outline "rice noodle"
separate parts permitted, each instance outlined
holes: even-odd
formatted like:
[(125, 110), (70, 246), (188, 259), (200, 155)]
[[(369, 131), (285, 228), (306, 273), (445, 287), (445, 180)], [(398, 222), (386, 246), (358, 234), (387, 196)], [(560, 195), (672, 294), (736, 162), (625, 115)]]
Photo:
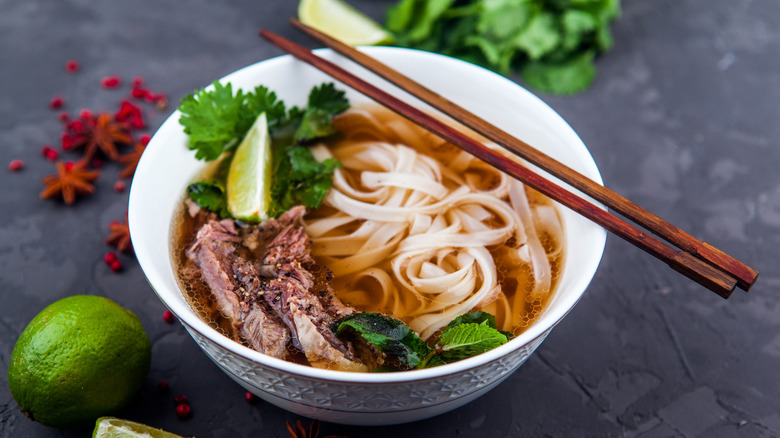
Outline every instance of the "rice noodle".
[(333, 155), (344, 166), (335, 171), (333, 187), (325, 198), (325, 206), (307, 218), (305, 226), (313, 241), (312, 254), (346, 286), (340, 296), (346, 302), (370, 303), (367, 308), (389, 312), (405, 321), (426, 340), (454, 318), (477, 307), (493, 310), (499, 320), (500, 328), (508, 329), (522, 325), (521, 309), (526, 305), (525, 285), (518, 284), (516, 291), (503, 291), (492, 251), (503, 245), (519, 266), (527, 263), (533, 279), (531, 299), (541, 299), (549, 295), (552, 285), (551, 264), (538, 234), (540, 230), (558, 242), (562, 242), (562, 229), (555, 209), (548, 205), (531, 205), (523, 185), (462, 151), (449, 153), (446, 159), (436, 159), (421, 152), (448, 147), (441, 140), (404, 121), (380, 122), (373, 113), (362, 109), (352, 109), (338, 119), (339, 129), (348, 134), (346, 139), (333, 145), (314, 147), (313, 154), (320, 160)]

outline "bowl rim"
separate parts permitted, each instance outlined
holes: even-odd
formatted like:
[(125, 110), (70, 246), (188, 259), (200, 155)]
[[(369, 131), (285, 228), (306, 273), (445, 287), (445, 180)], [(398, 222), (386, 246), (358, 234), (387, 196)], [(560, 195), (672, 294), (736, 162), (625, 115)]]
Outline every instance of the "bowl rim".
[[(606, 231), (598, 227), (594, 231), (597, 244), (582, 275), (570, 286), (577, 293), (570, 293), (570, 298), (556, 308), (556, 312), (545, 319), (546, 324), (534, 323), (525, 331), (505, 344), (479, 355), (446, 365), (427, 369), (388, 373), (361, 373), (321, 369), (294, 363), (268, 356), (244, 346), (222, 335), (199, 318), (186, 303), (176, 300), (168, 301), (155, 285), (156, 271), (143, 244), (136, 248), (136, 256), (149, 284), (163, 304), (187, 327), (222, 348), (254, 363), (290, 374), (324, 381), (381, 385), (432, 380), (465, 372), (482, 366), (497, 360), (545, 335), (561, 321), (582, 297), (593, 277), (603, 256), (606, 240)], [(518, 92), (535, 101), (557, 116), (576, 138), (583, 165), (588, 169), (582, 171), (599, 184), (603, 184), (599, 170), (591, 154), (578, 135), (564, 119), (547, 103), (517, 83), (486, 68), (444, 55), (420, 50), (385, 46), (363, 46), (358, 49), (381, 59), (383, 55), (398, 55), (411, 57), (411, 61), (427, 58), (424, 62), (437, 61), (456, 75), (465, 71), (470, 74), (489, 78), (504, 87), (513, 87)], [(250, 71), (276, 68), (279, 64), (292, 63), (302, 63), (289, 55), (282, 55), (254, 63), (223, 76), (218, 81), (223, 84)], [(133, 183), (130, 191), (128, 212), (131, 237), (144, 232), (134, 219), (137, 209), (133, 207), (142, 202)], [(148, 147), (156, 147), (155, 137), (172, 124), (178, 127), (179, 110), (175, 110), (163, 123), (153, 136)], [(330, 49), (317, 49), (313, 51), (320, 56), (331, 57), (338, 56)], [(151, 154), (144, 154), (137, 168), (142, 169), (149, 166)], [(181, 294), (178, 289), (173, 293)]]

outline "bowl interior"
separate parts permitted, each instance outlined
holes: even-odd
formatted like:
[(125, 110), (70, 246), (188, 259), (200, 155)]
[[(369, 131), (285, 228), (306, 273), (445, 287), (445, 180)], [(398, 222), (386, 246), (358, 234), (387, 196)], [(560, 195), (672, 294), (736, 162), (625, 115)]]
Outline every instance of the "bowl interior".
[[(148, 281), (160, 298), (183, 323), (226, 349), (256, 361), (297, 374), (326, 379), (368, 382), (405, 381), (453, 373), (488, 362), (535, 339), (553, 326), (576, 304), (595, 272), (602, 255), (606, 236), (603, 229), (565, 208), (560, 207), (566, 238), (566, 257), (559, 285), (547, 308), (535, 324), (511, 342), (482, 355), (442, 367), (400, 373), (362, 374), (316, 369), (268, 357), (227, 339), (201, 321), (188, 305), (177, 284), (171, 253), (172, 220), (187, 186), (203, 167), (203, 163), (194, 159), (194, 153), (187, 149), (187, 139), (178, 122), (179, 112), (174, 112), (152, 138), (138, 166), (131, 188), (129, 207), (129, 225), (135, 252)], [(384, 47), (369, 47), (361, 49), (378, 59), (593, 179), (601, 183), (599, 172), (586, 147), (567, 123), (545, 103), (518, 85), (488, 70), (448, 57), (414, 50)], [(350, 89), (315, 69), (289, 56), (282, 56), (246, 67), (223, 78), (222, 83), (231, 82), (235, 88), (251, 89), (258, 85), (266, 85), (289, 105), (305, 105), (310, 87), (323, 82), (337, 82), (353, 103), (369, 102), (368, 98)], [(429, 107), (329, 50), (321, 49), (317, 53), (422, 109), (433, 112)]]

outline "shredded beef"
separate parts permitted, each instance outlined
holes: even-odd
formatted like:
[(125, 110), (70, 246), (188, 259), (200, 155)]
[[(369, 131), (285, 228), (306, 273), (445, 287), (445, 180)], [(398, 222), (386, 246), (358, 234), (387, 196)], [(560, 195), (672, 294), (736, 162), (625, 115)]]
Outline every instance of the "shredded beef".
[(368, 370), (355, 355), (352, 345), (337, 338), (331, 328), (335, 320), (355, 311), (340, 302), (329, 289), (318, 294), (313, 291), (314, 280), (310, 268), (316, 265), (310, 254), (310, 240), (300, 222), (305, 211), (304, 207), (296, 207), (283, 214), (279, 219), (270, 219), (255, 227), (230, 220), (210, 220), (201, 227), (194, 242), (185, 254), (199, 267), (201, 277), (209, 287), (220, 312), (232, 322), (241, 338), (258, 351), (279, 358), (286, 357), (288, 342), (304, 353), (311, 365), (316, 367), (355, 371)]

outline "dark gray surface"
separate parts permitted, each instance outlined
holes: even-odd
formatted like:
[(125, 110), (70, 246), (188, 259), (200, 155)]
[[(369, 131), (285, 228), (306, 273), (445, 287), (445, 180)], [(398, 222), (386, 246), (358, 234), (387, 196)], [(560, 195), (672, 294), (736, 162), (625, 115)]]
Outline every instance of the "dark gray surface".
[[(567, 119), (588, 145), (609, 186), (687, 230), (758, 268), (763, 274), (751, 294), (738, 291), (726, 302), (617, 238), (610, 237), (601, 267), (585, 297), (520, 370), (492, 392), (463, 408), (426, 421), (392, 427), (362, 428), (323, 424), (323, 432), (354, 437), (468, 436), (473, 437), (534, 436), (758, 437), (780, 435), (780, 315), (778, 307), (780, 222), (780, 149), (776, 146), (780, 133), (780, 3), (774, 0), (625, 0), (624, 15), (614, 27), (616, 49), (598, 61), (599, 75), (590, 91), (574, 97), (541, 96)], [(116, 166), (107, 166), (94, 194), (71, 207), (38, 199), (42, 179), (54, 166), (39, 156), (42, 144), (59, 142), (60, 124), (46, 103), (56, 94), (63, 95), (71, 112), (83, 108), (114, 111), (132, 76), (142, 75), (152, 89), (166, 92), (174, 103), (186, 93), (243, 66), (280, 54), (256, 36), (262, 26), (313, 46), (285, 23), (297, 4), (294, 0), (93, 2), (0, 0), (0, 187), (0, 437), (87, 436), (89, 431), (60, 432), (31, 422), (21, 415), (7, 388), (6, 372), (13, 343), (31, 318), (52, 301), (76, 293), (106, 295), (138, 314), (153, 342), (153, 362), (143, 396), (133, 401), (120, 416), (198, 437), (268, 436), (286, 438), (285, 423), (300, 418), (264, 403), (246, 404), (242, 390), (205, 357), (179, 324), (169, 325), (162, 320), (163, 306), (149, 288), (135, 260), (124, 256), (125, 272), (113, 275), (102, 262), (108, 223), (123, 216), (128, 196), (112, 191)], [(175, 417), (172, 395), (186, 393), (194, 410), (192, 418), (183, 422)], [(101, 90), (97, 82), (107, 74), (121, 74), (127, 83), (118, 91)], [(389, 0), (352, 0), (353, 4), (379, 18)], [(63, 66), (68, 58), (78, 58), (83, 68), (77, 75), (66, 75)], [(27, 168), (13, 175), (5, 167), (14, 158), (24, 159)], [(151, 118), (150, 132), (160, 124), (173, 107)], [(163, 379), (171, 383), (172, 392), (160, 395), (155, 386)]]

